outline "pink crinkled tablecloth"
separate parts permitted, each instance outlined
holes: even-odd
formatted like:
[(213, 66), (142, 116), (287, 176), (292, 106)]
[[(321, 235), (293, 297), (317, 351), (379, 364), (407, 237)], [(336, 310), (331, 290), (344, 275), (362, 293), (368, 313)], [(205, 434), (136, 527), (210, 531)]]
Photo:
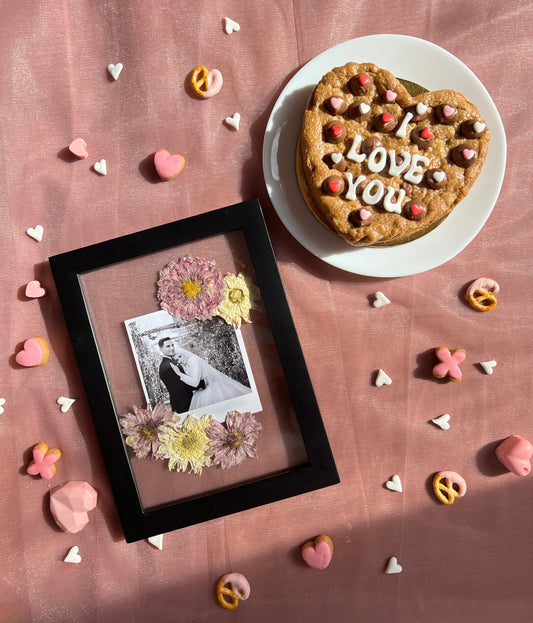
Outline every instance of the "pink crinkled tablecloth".
[[(530, 122), (533, 112), (531, 71), (533, 12), (531, 3), (484, 1), (325, 2), (286, 0), (236, 2), (67, 1), (46, 3), (28, 0), (3, 2), (0, 12), (0, 242), (2, 311), (0, 397), (6, 399), (0, 419), (2, 494), (0, 621), (19, 622), (203, 621), (356, 621), (375, 623), (528, 621), (532, 607), (533, 480), (508, 473), (495, 459), (494, 446), (512, 433), (533, 441), (529, 284), (533, 270), (530, 207), (532, 197)], [(255, 197), (262, 203), (279, 268), (341, 480), (338, 485), (165, 534), (162, 552), (143, 541), (126, 544), (47, 260), (52, 255)], [(269, 200), (263, 179), (261, 156), (266, 123), (277, 97), (294, 73), (314, 56), (345, 40), (377, 33), (398, 33), (426, 39), (453, 53), (478, 76), (494, 100), (505, 126), (508, 148), (505, 182), (493, 213), (472, 243), (454, 259), (425, 273), (393, 279), (363, 277), (329, 266), (304, 249), (283, 226)], [(99, 491), (99, 502), (83, 532), (73, 536), (59, 531), (48, 511), (48, 489), (69, 480), (87, 480)], [(442, 384), (431, 379), (432, 350), (440, 344), (467, 350), (463, 382)], [(230, 614), (220, 608), (213, 593), (217, 578), (231, 571), (243, 573), (251, 583), (251, 597)], [(465, 285), (485, 274), (501, 284), (498, 308), (481, 315), (463, 303)], [(467, 495), (449, 508), (436, 502), (430, 487), (434, 472), (447, 469), (459, 472), (468, 483)], [(64, 452), (51, 482), (26, 475), (31, 447), (42, 440)], [(203, 102), (191, 95), (186, 76), (199, 64), (222, 71), (225, 85), (215, 98)], [(330, 566), (321, 572), (304, 565), (298, 546), (319, 534), (328, 534), (336, 546)], [(23, 370), (14, 359), (24, 340), (37, 335), (47, 339), (52, 354), (46, 366)], [(157, 183), (151, 156), (161, 146), (186, 158), (185, 170), (173, 181)], [(88, 160), (70, 158), (66, 147), (78, 135), (88, 141)], [(36, 278), (49, 290), (43, 299), (26, 299), (25, 284)], [(373, 378), (380, 367), (394, 380), (390, 386), (376, 387)], [(394, 575), (384, 574), (389, 557), (396, 556), (404, 571)], [(68, 564), (62, 561), (72, 546), (78, 545), (82, 563)], [(398, 473), (404, 492), (389, 491), (383, 483)], [(429, 420), (450, 413), (450, 430), (442, 431)], [(238, 133), (222, 120), (238, 111), (242, 115)], [(45, 229), (41, 243), (31, 239), (25, 231), (39, 224)], [(371, 305), (379, 289), (392, 303), (378, 310)], [(56, 404), (58, 395), (77, 399), (66, 414)], [(107, 72), (109, 62), (125, 65), (116, 82)], [(225, 34), (224, 16), (241, 24), (239, 32)], [(483, 373), (479, 361), (497, 360), (493, 375)], [(91, 169), (103, 157), (107, 162), (107, 177)]]

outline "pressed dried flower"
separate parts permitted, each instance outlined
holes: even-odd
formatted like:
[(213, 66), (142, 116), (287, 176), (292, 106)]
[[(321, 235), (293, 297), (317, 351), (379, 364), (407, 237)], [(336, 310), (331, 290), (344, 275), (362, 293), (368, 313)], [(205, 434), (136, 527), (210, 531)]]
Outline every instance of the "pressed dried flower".
[(211, 447), (210, 452), (213, 464), (218, 464), (223, 468), (231, 468), (239, 465), (248, 457), (257, 458), (256, 441), (262, 430), (262, 426), (251, 413), (243, 413), (236, 411), (229, 411), (224, 424), (213, 419), (206, 430), (207, 435), (211, 441)]
[(158, 437), (158, 432), (159, 426), (171, 420), (173, 416), (172, 411), (162, 403), (158, 403), (153, 410), (150, 404), (144, 409), (134, 406), (132, 408), (133, 412), (119, 417), (119, 419), (123, 433), (126, 437), (125, 443), (134, 449), (135, 455), (139, 458), (146, 458), (155, 455), (160, 444)]
[(171, 262), (160, 271), (157, 294), (161, 307), (174, 317), (179, 317), (189, 321), (196, 319), (203, 321), (213, 317), (215, 310), (223, 300), (225, 283), (222, 274), (216, 267), (213, 261), (185, 256), (178, 262)]
[(234, 323), (237, 327), (241, 327), (241, 320), (250, 323), (250, 318), (249, 313), (251, 309), (256, 310), (262, 309), (255, 301), (260, 298), (260, 291), (249, 276), (242, 273), (236, 274), (228, 273), (224, 278), (225, 284), (224, 299), (214, 313), (222, 318), (229, 324)]
[(202, 468), (211, 466), (212, 462), (208, 454), (209, 446), (209, 439), (206, 433), (206, 428), (213, 417), (207, 414), (198, 419), (191, 413), (184, 421), (181, 428), (174, 422), (167, 423), (159, 428), (159, 438), (160, 444), (157, 454), (158, 458), (168, 459), (168, 470), (174, 469), (185, 472), (190, 466), (190, 472), (201, 474)]

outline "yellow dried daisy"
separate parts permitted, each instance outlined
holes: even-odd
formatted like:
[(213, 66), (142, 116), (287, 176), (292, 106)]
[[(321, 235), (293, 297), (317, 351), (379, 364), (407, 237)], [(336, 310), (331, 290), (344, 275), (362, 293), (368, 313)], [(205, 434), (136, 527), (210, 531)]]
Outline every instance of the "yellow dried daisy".
[(206, 433), (206, 428), (213, 417), (207, 414), (197, 419), (192, 413), (184, 421), (180, 429), (173, 421), (160, 426), (158, 436), (160, 444), (156, 454), (157, 458), (168, 459), (168, 469), (186, 472), (189, 465), (190, 471), (200, 475), (203, 467), (211, 466), (212, 462), (208, 454), (210, 440)]
[(229, 324), (234, 323), (239, 329), (241, 325), (241, 319), (249, 323), (251, 322), (249, 314), (250, 310), (261, 310), (261, 307), (255, 301), (260, 298), (260, 291), (249, 276), (242, 273), (237, 275), (229, 273), (224, 277), (225, 285), (224, 298), (222, 302), (215, 311), (215, 314), (221, 317)]

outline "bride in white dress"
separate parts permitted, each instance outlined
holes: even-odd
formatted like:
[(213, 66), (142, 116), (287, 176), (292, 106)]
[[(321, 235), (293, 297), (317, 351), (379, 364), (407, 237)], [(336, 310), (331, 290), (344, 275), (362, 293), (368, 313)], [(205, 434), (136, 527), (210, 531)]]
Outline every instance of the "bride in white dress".
[(194, 391), (190, 406), (190, 411), (209, 405), (234, 398), (250, 392), (250, 388), (231, 378), (213, 367), (200, 357), (176, 345), (174, 359), (183, 367), (184, 373), (176, 366), (172, 366), (177, 375), (190, 386), (195, 387), (203, 380), (205, 384), (205, 389)]

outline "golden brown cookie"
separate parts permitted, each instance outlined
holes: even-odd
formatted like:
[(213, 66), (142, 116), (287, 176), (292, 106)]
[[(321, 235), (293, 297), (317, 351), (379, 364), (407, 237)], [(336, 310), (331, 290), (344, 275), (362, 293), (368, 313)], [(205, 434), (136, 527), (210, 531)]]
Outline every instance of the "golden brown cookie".
[(313, 91), (305, 112), (296, 155), (296, 171), (300, 190), (309, 209), (323, 225), (352, 245), (369, 246), (400, 244), (425, 234), (441, 222), (467, 194), (482, 168), (488, 152), (490, 133), (475, 105), (461, 94), (452, 90), (425, 92), (413, 97), (393, 74), (370, 63), (349, 63), (327, 73)]

